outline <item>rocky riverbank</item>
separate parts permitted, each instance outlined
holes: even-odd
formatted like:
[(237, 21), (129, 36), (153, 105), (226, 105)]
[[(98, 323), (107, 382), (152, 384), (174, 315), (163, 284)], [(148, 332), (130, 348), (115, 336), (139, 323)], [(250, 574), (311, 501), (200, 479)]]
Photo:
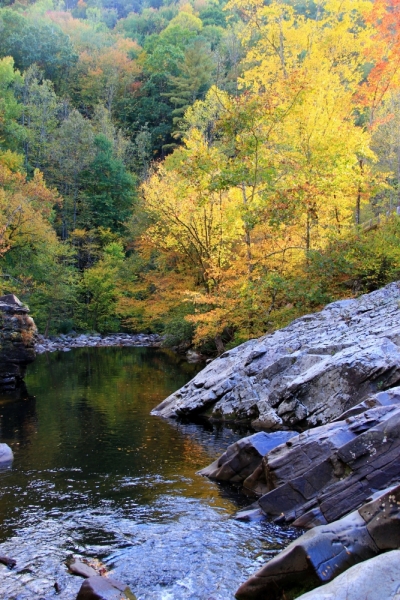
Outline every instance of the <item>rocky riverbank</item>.
[(336, 301), (318, 313), (300, 318), (284, 329), (245, 344), (224, 354), (209, 365), (190, 382), (159, 405), (152, 413), (167, 418), (201, 413), (209, 418), (249, 422), (261, 431), (230, 446), (222, 456), (199, 473), (217, 481), (235, 483), (258, 499), (255, 503), (237, 515), (237, 519), (248, 520), (266, 518), (280, 524), (289, 523), (310, 530), (267, 563), (237, 590), (236, 596), (239, 600), (328, 599), (364, 600), (368, 598), (399, 599), (400, 586), (400, 414), (400, 288), (398, 282), (355, 300)]
[(47, 338), (41, 335), (37, 335), (35, 347), (36, 353), (41, 354), (45, 352), (65, 351), (69, 351), (75, 348), (90, 347), (111, 347), (115, 346), (126, 347), (161, 347), (163, 338), (156, 334), (131, 334), (119, 333), (106, 335), (96, 334), (81, 334), (52, 336)]

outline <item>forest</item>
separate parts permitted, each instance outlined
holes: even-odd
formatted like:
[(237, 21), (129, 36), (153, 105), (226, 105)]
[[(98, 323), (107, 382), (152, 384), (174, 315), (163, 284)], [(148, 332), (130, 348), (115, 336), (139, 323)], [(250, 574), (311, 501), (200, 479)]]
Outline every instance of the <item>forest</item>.
[(400, 278), (400, 76), (400, 0), (55, 0), (0, 0), (0, 293), (14, 293), (28, 305), (41, 333), (48, 335), (72, 332), (155, 332), (165, 335), (165, 344), (185, 348), (193, 345), (206, 353), (217, 353), (272, 330), (337, 298), (354, 296)]

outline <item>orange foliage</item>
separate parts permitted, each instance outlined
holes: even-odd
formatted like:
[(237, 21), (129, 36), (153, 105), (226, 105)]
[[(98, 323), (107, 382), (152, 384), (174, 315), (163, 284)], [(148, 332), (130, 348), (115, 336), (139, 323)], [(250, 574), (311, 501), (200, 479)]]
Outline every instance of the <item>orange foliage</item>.
[(389, 92), (400, 87), (400, 0), (375, 0), (372, 11), (367, 16), (367, 20), (374, 29), (373, 43), (369, 46), (365, 53), (367, 61), (373, 65), (366, 82), (362, 85), (356, 99), (364, 106), (369, 107), (370, 111), (370, 126), (378, 125), (375, 121), (376, 112)]

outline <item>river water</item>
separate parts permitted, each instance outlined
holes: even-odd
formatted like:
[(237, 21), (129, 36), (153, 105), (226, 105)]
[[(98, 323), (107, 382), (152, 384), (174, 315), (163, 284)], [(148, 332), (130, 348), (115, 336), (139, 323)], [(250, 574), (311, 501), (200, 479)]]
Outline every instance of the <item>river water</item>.
[[(65, 562), (71, 555), (101, 561), (113, 577), (126, 583), (140, 600), (231, 600), (239, 584), (294, 537), (294, 532), (265, 523), (242, 523), (230, 518), (247, 500), (232, 488), (221, 486), (197, 475), (196, 471), (206, 465), (247, 432), (201, 424), (168, 422), (149, 415), (152, 408), (195, 375), (199, 367), (183, 362), (169, 351), (147, 348), (87, 348), (39, 356), (25, 377), (30, 398), (18, 401), (0, 398), (0, 439), (12, 447), (15, 457), (12, 469), (0, 472), (0, 554), (14, 558), (18, 564), (12, 571), (0, 564), (0, 598), (6, 600), (75, 599), (83, 579), (68, 573)], [(54, 585), (56, 581), (61, 591), (57, 594)]]

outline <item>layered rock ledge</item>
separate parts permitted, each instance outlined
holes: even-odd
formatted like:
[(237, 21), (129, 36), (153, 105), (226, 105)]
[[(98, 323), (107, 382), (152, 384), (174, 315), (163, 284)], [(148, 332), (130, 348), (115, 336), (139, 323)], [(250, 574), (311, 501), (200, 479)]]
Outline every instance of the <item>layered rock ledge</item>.
[(29, 315), (29, 309), (25, 306), (13, 295), (9, 294), (10, 295), (0, 296), (0, 391), (12, 391), (17, 389), (21, 385), (27, 365), (33, 361), (35, 357), (35, 339), (37, 334), (37, 330), (34, 321)]
[(397, 282), (359, 298), (334, 302), (318, 313), (307, 315), (294, 321), (284, 329), (248, 342), (227, 352), (213, 361), (185, 386), (170, 396), (154, 409), (153, 414), (165, 417), (187, 416), (198, 413), (217, 419), (251, 422), (254, 428), (268, 430), (312, 427), (328, 423), (373, 393), (391, 388), (400, 382), (400, 289)]

